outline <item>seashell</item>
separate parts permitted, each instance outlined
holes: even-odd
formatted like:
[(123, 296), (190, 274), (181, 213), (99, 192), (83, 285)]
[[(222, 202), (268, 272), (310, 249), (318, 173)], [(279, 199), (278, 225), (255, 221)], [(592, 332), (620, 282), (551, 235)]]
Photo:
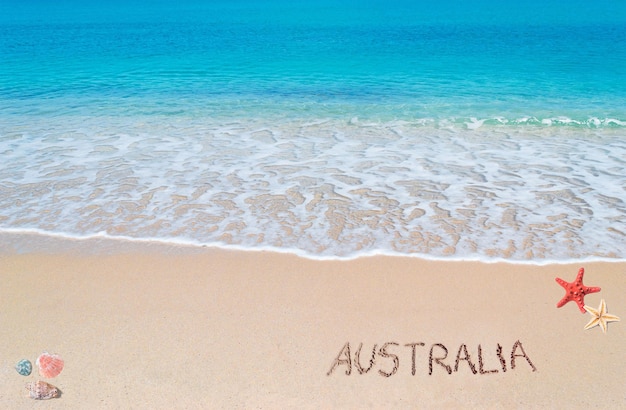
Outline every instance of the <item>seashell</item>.
[(53, 398), (57, 398), (61, 396), (61, 391), (56, 387), (46, 382), (42, 381), (38, 381), (34, 382), (30, 382), (26, 384), (26, 388), (29, 392), (29, 397), (38, 400), (45, 400)]
[(20, 375), (26, 376), (30, 375), (32, 371), (32, 364), (29, 360), (25, 359), (23, 359), (16, 364), (15, 368)]
[(57, 376), (62, 370), (64, 366), (64, 362), (60, 356), (55, 354), (51, 354), (44, 352), (37, 358), (36, 363), (39, 369), (39, 372), (42, 377), (48, 378), (52, 378)]

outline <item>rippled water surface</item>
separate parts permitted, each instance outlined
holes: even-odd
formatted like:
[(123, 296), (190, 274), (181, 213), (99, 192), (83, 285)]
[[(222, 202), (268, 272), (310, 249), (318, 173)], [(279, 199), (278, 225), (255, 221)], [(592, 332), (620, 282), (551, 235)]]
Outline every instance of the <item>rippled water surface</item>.
[(556, 2), (537, 11), (540, 4), (510, 5), (505, 11), (491, 2), (429, 4), (418, 2), (376, 2), (356, 8), (349, 2), (205, 2), (186, 0), (177, 2), (49, 3), (8, 1), (0, 9), (0, 148), (0, 230), (26, 230), (82, 237), (105, 233), (110, 236), (293, 251), (316, 257), (346, 257), (375, 252), (453, 258), (528, 260), (624, 258), (626, 246), (626, 62), (626, 9), (615, 2)]

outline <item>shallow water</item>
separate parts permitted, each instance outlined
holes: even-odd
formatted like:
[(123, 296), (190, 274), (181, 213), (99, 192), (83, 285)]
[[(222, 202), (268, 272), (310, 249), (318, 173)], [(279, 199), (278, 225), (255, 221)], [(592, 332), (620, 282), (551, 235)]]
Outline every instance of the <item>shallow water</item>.
[(429, 257), (520, 260), (623, 259), (626, 246), (626, 57), (626, 15), (615, 2), (558, 2), (541, 10), (513, 5), (505, 10), (487, 2), (429, 8), (418, 2), (378, 3), (354, 9), (349, 3), (213, 2), (209, 5), (188, 0), (142, 7), (140, 3), (82, 4), (64, 8), (59, 5), (5, 3), (0, 24), (0, 153), (9, 160), (0, 163), (0, 231), (33, 231), (80, 237), (99, 235), (295, 252), (314, 257), (349, 257), (372, 253), (397, 253)]

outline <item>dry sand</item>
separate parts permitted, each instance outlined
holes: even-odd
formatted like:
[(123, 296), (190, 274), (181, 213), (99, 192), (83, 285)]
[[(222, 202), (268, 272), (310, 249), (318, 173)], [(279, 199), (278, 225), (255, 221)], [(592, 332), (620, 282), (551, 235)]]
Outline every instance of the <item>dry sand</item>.
[[(626, 323), (611, 322), (605, 335), (599, 327), (582, 330), (590, 318), (572, 302), (557, 310), (555, 305), (565, 294), (554, 277), (573, 281), (580, 266), (586, 267), (585, 285), (603, 287), (601, 292), (586, 296), (586, 304), (596, 308), (605, 298), (609, 313), (626, 318), (626, 263), (594, 263), (540, 266), (465, 262), (436, 262), (404, 257), (370, 257), (349, 261), (313, 261), (291, 255), (133, 244), (115, 246), (98, 240), (82, 241), (49, 240), (43, 252), (22, 236), (3, 235), (0, 250), (0, 408), (93, 409), (160, 409), (197, 408), (237, 409), (332, 408), (625, 408)], [(36, 368), (29, 377), (20, 376), (13, 367), (23, 357), (34, 361), (41, 351), (61, 354), (66, 362), (62, 374), (48, 381), (62, 389), (62, 397), (41, 403), (27, 397), (25, 383), (39, 378)]]

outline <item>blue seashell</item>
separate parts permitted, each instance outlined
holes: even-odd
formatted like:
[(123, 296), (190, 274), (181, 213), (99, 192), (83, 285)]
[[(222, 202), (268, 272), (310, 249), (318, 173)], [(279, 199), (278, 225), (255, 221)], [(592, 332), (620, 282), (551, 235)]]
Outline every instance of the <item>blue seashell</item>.
[(24, 359), (20, 361), (19, 361), (15, 367), (18, 373), (24, 376), (27, 376), (31, 374), (32, 370), (32, 364), (29, 360), (25, 359)]

